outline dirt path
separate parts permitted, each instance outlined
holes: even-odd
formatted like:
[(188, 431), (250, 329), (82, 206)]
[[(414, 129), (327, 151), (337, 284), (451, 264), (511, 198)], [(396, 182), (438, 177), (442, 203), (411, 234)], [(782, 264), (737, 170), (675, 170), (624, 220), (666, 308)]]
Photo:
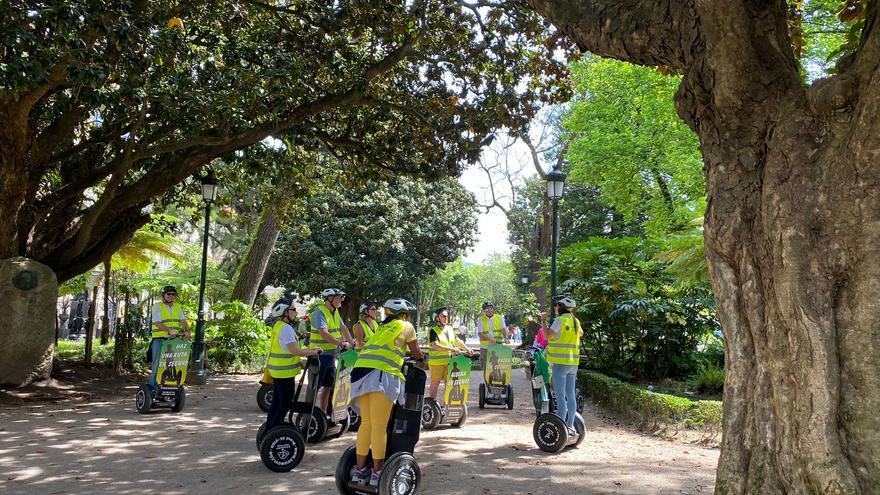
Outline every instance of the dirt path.
[[(354, 442), (354, 434), (308, 447), (300, 467), (287, 474), (272, 473), (262, 465), (254, 443), (254, 433), (266, 416), (256, 407), (256, 376), (214, 376), (206, 387), (188, 387), (187, 408), (178, 415), (162, 412), (145, 416), (134, 412), (134, 385), (86, 399), (76, 396), (62, 402), (25, 402), (20, 405), (0, 404), (0, 493), (66, 494), (81, 493), (144, 494), (239, 493), (336, 494), (333, 473), (341, 452)], [(415, 453), (423, 474), (421, 494), (692, 494), (713, 492), (718, 450), (651, 438), (600, 414), (595, 406), (588, 404), (585, 416), (589, 435), (579, 448), (552, 455), (539, 451), (532, 440), (533, 411), (523, 371), (514, 370), (514, 386), (517, 405), (513, 411), (498, 408), (479, 410), (476, 405), (476, 385), (472, 383), (470, 417), (462, 429), (441, 428), (423, 434)]]

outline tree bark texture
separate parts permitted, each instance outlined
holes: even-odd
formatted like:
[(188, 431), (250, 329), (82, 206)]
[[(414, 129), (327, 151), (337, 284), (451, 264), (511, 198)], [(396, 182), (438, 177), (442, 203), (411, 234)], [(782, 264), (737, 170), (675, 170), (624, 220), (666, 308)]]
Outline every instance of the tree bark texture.
[(109, 342), (110, 332), (109, 304), (110, 296), (110, 287), (111, 267), (112, 269), (110, 258), (104, 259), (103, 290), (103, 303), (102, 326), (100, 339), (101, 345), (105, 345)]
[(261, 216), (260, 221), (253, 240), (248, 250), (241, 261), (235, 286), (231, 294), (231, 299), (242, 301), (251, 307), (259, 293), (260, 286), (267, 268), (269, 260), (276, 243), (279, 233), (279, 225), (277, 217), (267, 209)]
[(880, 494), (880, 333), (880, 265), (876, 260), (880, 247), (880, 41), (874, 29), (878, 2), (868, 1), (866, 26), (859, 49), (840, 64), (838, 74), (809, 85), (802, 84), (786, 28), (785, 2), (709, 1), (554, 1), (528, 0), (587, 51), (640, 64), (670, 66), (684, 74), (676, 99), (678, 113), (699, 136), (705, 164), (708, 200), (705, 221), (705, 243), (711, 278), (726, 339), (726, 367), (723, 430), (716, 494)]

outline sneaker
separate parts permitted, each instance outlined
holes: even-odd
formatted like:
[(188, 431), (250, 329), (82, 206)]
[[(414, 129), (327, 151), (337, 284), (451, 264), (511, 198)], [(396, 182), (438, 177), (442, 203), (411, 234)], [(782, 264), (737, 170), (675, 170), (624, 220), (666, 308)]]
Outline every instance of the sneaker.
[(363, 484), (367, 482), (369, 477), (370, 471), (368, 467), (364, 467), (363, 469), (358, 469), (356, 465), (351, 468), (350, 474), (352, 483)]
[(576, 437), (579, 435), (575, 428), (571, 426), (569, 426), (567, 427), (568, 435), (571, 437)]
[(381, 470), (378, 471), (374, 470), (371, 473), (369, 482), (369, 486), (374, 487), (378, 487), (381, 474)]

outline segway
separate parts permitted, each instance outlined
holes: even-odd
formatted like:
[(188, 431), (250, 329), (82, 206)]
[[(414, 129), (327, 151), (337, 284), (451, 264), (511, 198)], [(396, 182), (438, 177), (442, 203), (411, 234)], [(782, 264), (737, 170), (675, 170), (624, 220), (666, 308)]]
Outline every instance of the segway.
[[(305, 439), (303, 429), (289, 421), (266, 432), (266, 422), (259, 427), (256, 436), (256, 443), (262, 461), (268, 469), (278, 472), (286, 472), (295, 468), (301, 461), (305, 452)], [(306, 380), (309, 370), (320, 368), (317, 356), (309, 356), (306, 362), (306, 372), (302, 373), (294, 391), (294, 396), (291, 405), (291, 413), (296, 412), (310, 417), (314, 409), (314, 398), (316, 397), (317, 381), (310, 379), (308, 383), (308, 388), (305, 392), (305, 399), (301, 401)], [(311, 417), (305, 418), (305, 424), (310, 423)]]
[[(528, 351), (524, 351), (523, 360), (526, 364), (524, 368), (527, 378), (531, 384), (533, 403), (537, 415), (555, 411), (557, 407), (555, 393), (551, 384), (551, 368), (544, 355), (542, 348), (532, 346)], [(585, 398), (581, 389), (577, 387), (576, 392), (577, 412), (582, 414), (585, 406)]]
[(502, 344), (492, 344), (487, 347), (487, 363), (483, 363), (483, 382), (479, 386), (479, 396), (478, 405), (481, 410), (487, 405), (507, 405), (507, 409), (513, 409), (514, 399), (512, 387), (510, 383), (512, 364), (512, 350)]
[[(312, 410), (307, 414), (303, 411), (297, 411), (291, 409), (289, 417), (291, 422), (304, 432), (307, 430), (306, 439), (308, 443), (317, 443), (325, 439), (335, 438), (339, 437), (348, 431), (350, 422), (349, 409), (348, 405), (350, 401), (350, 372), (358, 353), (352, 350), (340, 352), (337, 358), (336, 375), (330, 391), (329, 411), (326, 413), (315, 403), (318, 387), (310, 388), (306, 400), (312, 402)], [(317, 384), (320, 369), (316, 367), (309, 371), (309, 382)]]
[(421, 418), (421, 426), (428, 430), (435, 429), (440, 423), (449, 424), (454, 427), (461, 427), (465, 422), (468, 415), (467, 402), (471, 371), (473, 357), (460, 355), (450, 359), (445, 379), (444, 404), (442, 407), (435, 399), (429, 397), (425, 398)]
[(140, 386), (136, 396), (136, 408), (139, 413), (146, 414), (157, 408), (167, 408), (176, 413), (182, 411), (184, 407), (186, 396), (184, 384), (191, 352), (191, 344), (181, 338), (165, 339), (160, 350), (160, 362), (157, 372), (157, 388), (155, 395), (148, 383)]
[[(338, 492), (343, 495), (374, 495), (378, 494), (413, 495), (418, 492), (421, 474), (420, 469), (413, 455), (415, 446), (419, 439), (426, 374), (424, 370), (417, 367), (415, 361), (406, 358), (402, 371), (405, 377), (404, 404), (395, 403), (387, 428), (388, 432), (385, 464), (384, 464), (377, 489), (365, 484), (352, 483), (350, 476), (351, 469), (356, 463), (356, 446), (351, 446), (343, 454), (336, 468), (335, 479)], [(372, 459), (368, 456), (368, 467), (372, 467)]]

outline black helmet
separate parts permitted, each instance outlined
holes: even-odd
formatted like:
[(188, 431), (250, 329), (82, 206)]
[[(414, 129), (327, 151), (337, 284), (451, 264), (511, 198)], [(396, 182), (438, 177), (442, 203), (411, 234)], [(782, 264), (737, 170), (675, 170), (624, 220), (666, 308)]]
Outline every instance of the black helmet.
[(175, 293), (176, 295), (176, 287), (172, 285), (168, 285), (164, 287), (163, 286), (162, 293), (163, 295), (167, 293)]
[(486, 300), (482, 305), (482, 310), (484, 310), (484, 311), (489, 308), (493, 308), (494, 310), (494, 306), (491, 301)]

